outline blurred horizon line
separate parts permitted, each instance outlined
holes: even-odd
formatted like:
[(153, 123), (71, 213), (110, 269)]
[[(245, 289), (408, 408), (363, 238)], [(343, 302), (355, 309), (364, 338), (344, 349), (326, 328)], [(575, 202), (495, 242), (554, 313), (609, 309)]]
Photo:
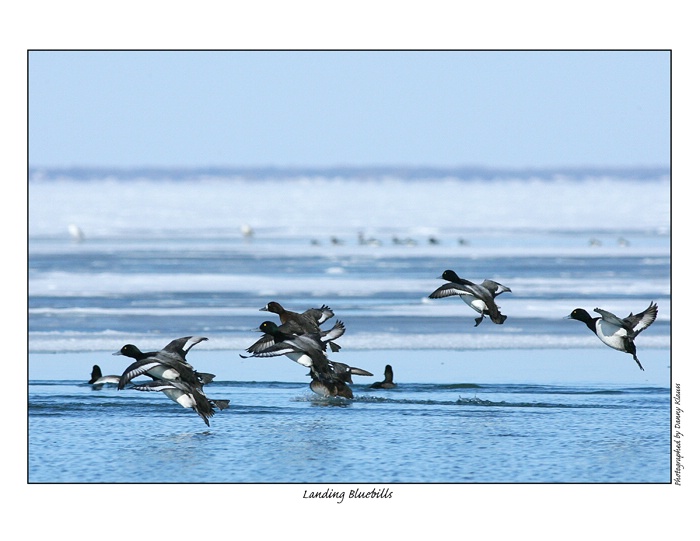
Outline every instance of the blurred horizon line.
[(379, 177), (398, 177), (404, 179), (455, 178), (465, 180), (486, 180), (500, 178), (519, 178), (536, 177), (540, 179), (553, 179), (564, 177), (577, 179), (591, 177), (613, 176), (619, 178), (632, 178), (636, 180), (655, 179), (671, 174), (671, 166), (618, 166), (511, 167), (461, 166), (423, 166), (401, 165), (355, 166), (340, 165), (336, 166), (54, 166), (29, 166), (28, 171), (29, 180), (54, 180), (64, 178), (79, 180), (90, 180), (107, 177), (123, 180), (148, 178), (152, 180), (193, 180), (216, 177), (256, 179), (312, 177), (344, 177), (356, 179), (375, 179)]

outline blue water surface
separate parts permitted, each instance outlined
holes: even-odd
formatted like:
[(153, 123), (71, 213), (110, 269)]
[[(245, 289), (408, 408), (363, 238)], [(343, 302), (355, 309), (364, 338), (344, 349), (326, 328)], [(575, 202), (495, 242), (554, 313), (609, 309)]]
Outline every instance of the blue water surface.
[(355, 400), (318, 398), (303, 384), (271, 382), (212, 382), (207, 396), (232, 399), (231, 407), (214, 415), (208, 428), (197, 415), (155, 393), (141, 393), (106, 386), (99, 391), (80, 381), (31, 381), (30, 386), (30, 482), (101, 483), (439, 483), (588, 482), (665, 483), (670, 481), (669, 389), (661, 387), (444, 384), (402, 384), (391, 390), (377, 390), (355, 384)]

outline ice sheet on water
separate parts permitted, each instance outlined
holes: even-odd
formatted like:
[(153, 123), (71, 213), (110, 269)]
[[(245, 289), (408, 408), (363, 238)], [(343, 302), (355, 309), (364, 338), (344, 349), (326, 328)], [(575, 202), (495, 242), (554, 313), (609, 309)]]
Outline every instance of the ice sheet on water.
[(526, 228), (557, 230), (667, 230), (670, 225), (670, 182), (668, 178), (640, 181), (602, 177), (576, 180), (498, 179), (468, 181), (446, 178), (406, 181), (399, 179), (289, 179), (274, 181), (217, 179), (196, 181), (98, 180), (87, 182), (82, 180), (36, 181), (30, 183), (29, 236), (66, 234), (71, 223), (79, 226), (86, 239), (142, 231), (154, 233), (178, 231), (192, 233), (206, 230), (240, 236), (241, 225), (250, 226), (254, 236), (257, 230), (279, 230), (289, 235), (308, 234), (311, 230), (328, 234), (345, 230), (372, 230), (398, 227), (416, 235), (427, 235), (445, 229), (486, 229), (490, 231)]
[[(468, 181), (442, 178), (425, 180), (308, 178), (277, 181), (214, 179), (197, 181), (101, 180), (30, 181), (29, 195), (29, 240), (30, 350), (35, 351), (112, 351), (117, 343), (153, 341), (155, 332), (206, 319), (217, 331), (205, 348), (241, 350), (248, 346), (253, 334), (242, 335), (239, 328), (244, 320), (251, 327), (260, 322), (258, 308), (270, 300), (294, 299), (294, 309), (330, 302), (342, 318), (351, 313), (356, 323), (344, 337), (343, 347), (354, 350), (448, 348), (468, 349), (602, 347), (583, 326), (549, 333), (548, 320), (562, 318), (578, 305), (592, 310), (602, 297), (606, 309), (622, 315), (657, 301), (661, 307), (657, 325), (644, 335), (645, 347), (669, 347), (670, 335), (654, 333), (670, 320), (670, 186), (668, 178), (635, 180), (601, 177), (584, 179), (499, 179)], [(452, 317), (470, 327), (476, 314), (457, 299), (427, 300), (428, 294), (440, 284), (436, 276), (456, 260), (465, 267), (470, 279), (504, 278), (513, 291), (499, 302), (509, 319), (504, 333), (489, 332), (488, 321), (476, 332), (445, 333), (438, 323)], [(376, 322), (400, 321), (420, 320), (428, 326), (418, 332), (382, 332)], [(360, 232), (382, 243), (360, 243)], [(79, 243), (69, 228), (72, 224), (82, 232)], [(528, 333), (517, 329), (522, 320), (529, 321)], [(619, 274), (619, 261), (625, 261), (625, 274)], [(86, 333), (87, 322), (94, 322), (94, 329)], [(604, 269), (589, 277), (589, 269)]]

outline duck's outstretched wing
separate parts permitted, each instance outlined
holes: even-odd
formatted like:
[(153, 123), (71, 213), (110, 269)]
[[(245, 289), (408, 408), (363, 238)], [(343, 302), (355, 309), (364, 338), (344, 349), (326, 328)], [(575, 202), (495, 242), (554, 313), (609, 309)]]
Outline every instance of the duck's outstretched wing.
[(201, 342), (209, 339), (205, 337), (193, 336), (189, 336), (176, 339), (172, 341), (156, 354), (164, 359), (173, 360), (181, 362), (186, 362), (185, 358), (187, 353), (192, 347)]
[[(168, 379), (179, 378), (185, 383), (198, 387), (211, 382), (215, 377), (215, 375), (206, 373), (198, 373), (188, 364), (176, 361), (163, 360), (156, 356), (136, 361), (127, 367), (121, 376), (117, 387), (119, 390), (123, 389), (127, 383), (136, 377), (144, 374), (161, 379)], [(147, 372), (158, 369), (170, 373), (172, 377), (153, 376)]]
[(635, 337), (654, 322), (658, 313), (658, 305), (652, 301), (648, 308), (637, 314), (631, 314), (623, 320), (631, 327), (634, 338)]
[[(259, 339), (246, 349), (247, 352), (254, 355), (259, 352), (269, 348), (277, 342), (281, 342), (283, 337), (289, 337), (301, 334), (302, 326), (291, 320), (290, 320), (276, 327), (278, 332), (278, 336), (276, 336), (270, 332), (263, 332), (263, 335)], [(241, 355), (241, 357), (246, 358), (246, 356)]]
[(275, 340), (273, 336), (266, 333), (252, 345), (246, 349), (247, 352), (255, 355), (257, 353), (265, 350), (275, 345)]
[(333, 371), (333, 381), (340, 381), (346, 383), (353, 383), (352, 375), (373, 376), (371, 372), (356, 367), (352, 367), (346, 364), (333, 361), (330, 361)]
[(323, 342), (329, 342), (338, 338), (342, 336), (345, 332), (345, 327), (343, 321), (337, 320), (335, 324), (332, 328), (327, 331), (320, 332), (320, 337)]
[(286, 355), (298, 353), (309, 357), (314, 362), (327, 363), (326, 348), (326, 342), (322, 341), (319, 334), (305, 334), (277, 343), (263, 351), (256, 353), (256, 356), (271, 356), (270, 353), (274, 356), (279, 355)]
[[(270, 356), (283, 355), (290, 352), (298, 351), (302, 351), (309, 347), (322, 350), (326, 350), (326, 343), (331, 342), (331, 347), (332, 351), (337, 351), (341, 347), (331, 341), (341, 337), (345, 332), (345, 326), (341, 321), (337, 321), (335, 325), (327, 331), (323, 331), (319, 333), (312, 333), (298, 334), (293, 338), (300, 341), (298, 345), (294, 346), (291, 341), (286, 341), (276, 342), (273, 335), (266, 333), (245, 351), (256, 356)], [(286, 323), (279, 327), (284, 328), (286, 333), (288, 328)], [(274, 355), (258, 355), (264, 353), (269, 353), (275, 351)]]
[(350, 372), (355, 375), (369, 376), (373, 376), (374, 374), (370, 372), (360, 368), (354, 367), (350, 367)]
[(492, 280), (487, 279), (482, 282), (481, 286), (487, 289), (491, 293), (494, 298), (504, 292), (511, 292), (510, 288)]
[(625, 329), (629, 332), (633, 331), (632, 330), (632, 326), (628, 325), (625, 321), (614, 314), (603, 309), (598, 308), (594, 308), (594, 312), (600, 314), (603, 320), (611, 324)]
[(648, 308), (637, 314), (631, 314), (623, 319), (605, 310), (596, 307), (594, 311), (601, 315), (602, 319), (607, 322), (625, 329), (630, 338), (634, 338), (641, 332), (652, 324), (656, 319), (658, 312), (658, 305), (652, 301)]
[(257, 341), (249, 347), (246, 351), (254, 356), (267, 357), (277, 356), (292, 352), (304, 351), (304, 350), (293, 342), (303, 335), (294, 335), (289, 339), (280, 341), (276, 341), (274, 336), (266, 333)]
[(136, 361), (127, 367), (122, 374), (117, 388), (120, 390), (124, 389), (127, 383), (128, 383), (133, 379), (148, 372), (148, 371), (163, 365), (164, 364), (154, 358), (148, 358), (142, 360)]
[(324, 304), (319, 308), (311, 308), (305, 311), (304, 314), (310, 316), (320, 325), (326, 321), (334, 316), (334, 312), (331, 308)]
[(355, 375), (369, 376), (373, 376), (373, 373), (360, 368), (350, 366), (344, 363), (334, 361), (330, 361), (331, 366), (336, 374), (341, 375), (345, 373), (349, 373)]
[(341, 336), (345, 333), (345, 327), (341, 320), (337, 320), (335, 325), (331, 329), (327, 331), (323, 331), (320, 333), (322, 341), (327, 343), (330, 348), (332, 352), (339, 352), (342, 347), (333, 341)]
[[(254, 348), (258, 342), (246, 350), (251, 353), (253, 357), (268, 357), (281, 356), (286, 354), (298, 352), (301, 353), (304, 351), (285, 341), (276, 343), (274, 341), (263, 348), (264, 343), (262, 343), (258, 346)], [(241, 355), (241, 357), (246, 358), (245, 356)]]
[(450, 282), (439, 287), (429, 295), (429, 298), (442, 298), (459, 295), (463, 295), (476, 296), (475, 292), (472, 287)]
[(153, 380), (146, 382), (137, 384), (132, 386), (131, 389), (142, 391), (153, 392), (158, 392), (163, 391), (167, 389), (174, 389), (176, 388), (171, 381), (165, 380)]

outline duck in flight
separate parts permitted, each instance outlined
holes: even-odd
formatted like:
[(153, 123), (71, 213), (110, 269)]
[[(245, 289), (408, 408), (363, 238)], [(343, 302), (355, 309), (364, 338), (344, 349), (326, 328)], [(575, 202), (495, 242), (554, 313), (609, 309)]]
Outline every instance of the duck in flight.
[[(334, 311), (324, 304), (319, 308), (310, 308), (302, 313), (299, 313), (287, 310), (278, 302), (273, 301), (266, 304), (260, 311), (267, 311), (273, 313), (278, 314), (281, 324), (287, 325), (284, 331), (296, 334), (313, 333), (322, 332), (321, 325), (334, 316)], [(340, 350), (340, 346), (330, 341), (331, 351), (336, 352)]]
[(585, 309), (579, 308), (574, 309), (565, 319), (574, 319), (584, 322), (591, 331), (606, 345), (616, 350), (631, 354), (640, 369), (644, 369), (636, 354), (636, 346), (633, 339), (655, 321), (658, 313), (658, 305), (652, 301), (647, 309), (637, 314), (631, 314), (623, 319), (603, 309), (595, 308), (594, 312), (598, 313), (601, 317), (592, 317)]
[(229, 400), (211, 400), (203, 393), (203, 386), (213, 380), (215, 375), (197, 372), (186, 360), (186, 355), (193, 346), (208, 339), (206, 337), (186, 336), (172, 341), (160, 351), (144, 352), (132, 344), (127, 344), (114, 354), (133, 358), (135, 361), (125, 369), (118, 382), (118, 389), (122, 389), (134, 378), (141, 375), (149, 376), (153, 380), (133, 385), (129, 388), (140, 391), (161, 391), (169, 398), (183, 407), (193, 409), (209, 427), (209, 420), (214, 414), (214, 408), (221, 410), (229, 407)]
[(173, 340), (160, 351), (146, 352), (141, 352), (139, 348), (132, 344), (126, 344), (118, 351), (112, 354), (126, 356), (136, 360), (126, 368), (120, 378), (118, 389), (123, 389), (134, 378), (140, 375), (146, 375), (153, 379), (166, 380), (178, 379), (191, 385), (200, 386), (212, 381), (215, 376), (211, 374), (197, 372), (186, 360), (186, 354), (193, 346), (208, 339), (205, 337), (188, 336)]
[[(249, 347), (246, 351), (254, 356), (264, 357), (284, 355), (301, 365), (310, 368), (312, 364), (312, 360), (308, 353), (298, 347), (287, 347), (282, 351), (283, 346), (273, 347), (277, 343), (282, 342), (288, 337), (296, 336), (301, 337), (305, 335), (317, 336), (323, 344), (319, 346), (316, 339), (302, 338), (307, 347), (315, 348), (320, 347), (324, 352), (326, 343), (334, 344), (331, 342), (344, 334), (345, 330), (344, 324), (338, 320), (332, 328), (326, 331), (316, 332), (293, 332), (299, 327), (288, 322), (278, 325), (271, 321), (267, 321), (260, 325), (259, 329), (264, 333), (262, 337)], [(243, 354), (239, 356), (246, 358)]]
[(134, 385), (130, 388), (140, 391), (158, 391), (162, 392), (173, 401), (179, 404), (184, 408), (191, 408), (201, 417), (207, 426), (210, 426), (209, 418), (213, 416), (215, 412), (214, 408), (221, 410), (228, 408), (230, 400), (210, 399), (202, 392), (201, 388), (177, 379), (167, 380), (159, 380), (157, 379), (141, 384)]
[[(315, 393), (325, 397), (341, 396), (347, 398), (354, 398), (348, 383), (352, 383), (352, 375), (359, 375), (372, 376), (370, 372), (341, 363), (331, 361), (326, 354), (327, 343), (335, 336), (329, 334), (322, 338), (321, 333), (312, 333), (296, 334), (288, 332), (283, 329), (284, 325), (280, 326), (270, 321), (264, 321), (259, 328), (265, 335), (258, 342), (246, 350), (256, 357), (268, 357), (285, 355), (310, 369), (311, 382), (310, 387)], [(261, 342), (267, 346), (261, 347)]]
[(480, 285), (459, 277), (455, 271), (447, 269), (443, 272), (440, 278), (449, 282), (438, 288), (428, 296), (432, 299), (442, 298), (457, 295), (467, 304), (480, 315), (474, 320), (477, 327), (487, 314), (495, 324), (503, 324), (507, 317), (500, 312), (499, 308), (495, 303), (495, 297), (504, 292), (511, 292), (510, 288), (492, 280), (484, 280)]

